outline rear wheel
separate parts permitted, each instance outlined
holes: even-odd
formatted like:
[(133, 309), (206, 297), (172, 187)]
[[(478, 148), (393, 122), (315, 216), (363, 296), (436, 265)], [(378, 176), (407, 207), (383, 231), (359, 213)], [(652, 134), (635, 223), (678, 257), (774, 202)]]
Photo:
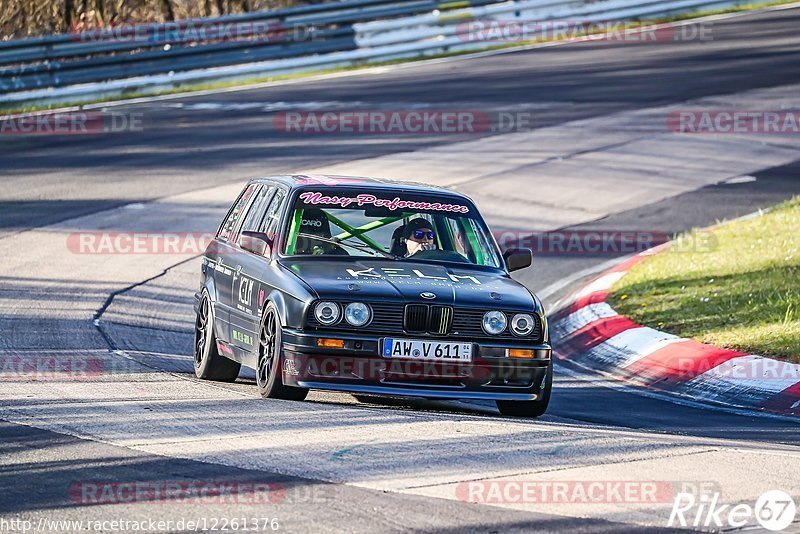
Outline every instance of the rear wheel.
[(282, 382), (282, 346), (280, 321), (277, 310), (273, 304), (269, 303), (265, 309), (262, 319), (260, 328), (256, 377), (257, 385), (263, 398), (274, 398), (290, 400), (304, 400), (308, 393), (308, 389), (285, 386)]
[(232, 382), (236, 380), (240, 370), (241, 364), (220, 355), (217, 349), (217, 342), (214, 332), (214, 323), (213, 308), (208, 294), (204, 291), (198, 310), (195, 329), (194, 358), (194, 365), (195, 373), (198, 378), (217, 381)]
[(553, 375), (553, 363), (551, 361), (547, 369), (544, 384), (544, 391), (541, 399), (534, 401), (496, 401), (497, 406), (501, 414), (509, 416), (535, 418), (544, 415), (547, 410), (549, 403), (551, 394)]

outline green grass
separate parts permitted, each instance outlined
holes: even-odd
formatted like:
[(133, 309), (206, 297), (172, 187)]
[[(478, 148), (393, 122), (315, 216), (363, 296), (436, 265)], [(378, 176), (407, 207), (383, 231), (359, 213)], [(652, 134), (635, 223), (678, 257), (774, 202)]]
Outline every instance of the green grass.
[(767, 2), (754, 2), (733, 6), (726, 8), (716, 9), (700, 10), (689, 13), (684, 13), (660, 18), (659, 22), (675, 22), (694, 18), (753, 10), (782, 5), (797, 3), (797, 0), (775, 0)]
[(613, 287), (609, 302), (618, 312), (641, 324), (713, 345), (756, 354), (775, 356), (789, 361), (800, 362), (800, 196), (791, 200), (760, 216), (727, 224), (713, 230), (694, 230), (680, 237), (671, 248), (638, 264)]
[[(79, 99), (73, 102), (62, 102), (47, 104), (26, 103), (7, 107), (0, 106), (0, 113), (24, 113), (130, 99), (235, 87), (245, 88), (250, 85), (268, 82), (289, 80), (327, 74), (361, 70), (367, 68), (386, 66), (438, 58), (459, 56), (480, 52), (528, 46), (553, 41), (551, 38), (545, 40), (513, 42), (487, 46), (483, 49), (455, 51), (380, 62), (364, 63), (355, 65), (276, 76), (256, 76), (249, 79), (234, 81), (220, 81), (201, 83), (189, 83), (166, 90), (152, 91), (135, 89), (111, 98), (93, 98)], [(773, 1), (749, 3), (718, 10), (709, 10), (697, 11), (652, 19), (647, 22), (673, 22), (712, 15), (739, 12), (779, 5), (797, 3), (799, 0), (771, 0)]]

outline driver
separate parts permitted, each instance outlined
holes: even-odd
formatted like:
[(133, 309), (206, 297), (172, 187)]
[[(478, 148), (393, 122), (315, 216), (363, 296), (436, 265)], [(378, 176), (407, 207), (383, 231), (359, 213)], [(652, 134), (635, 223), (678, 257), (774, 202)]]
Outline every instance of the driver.
[(404, 228), (404, 235), (407, 252), (406, 257), (411, 256), (421, 251), (437, 250), (437, 246), (435, 240), (435, 233), (432, 228), (432, 224), (425, 218), (415, 218), (408, 222)]

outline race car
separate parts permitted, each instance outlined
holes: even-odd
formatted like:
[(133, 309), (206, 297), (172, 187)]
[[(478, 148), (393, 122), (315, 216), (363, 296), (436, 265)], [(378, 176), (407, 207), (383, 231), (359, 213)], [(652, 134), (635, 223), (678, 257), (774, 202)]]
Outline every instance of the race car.
[(294, 175), (250, 180), (233, 204), (202, 257), (201, 289), (196, 293), (194, 361), (197, 378), (233, 382), (243, 366), (253, 368), (262, 397), (303, 400), (310, 389), (343, 391), (359, 395), (494, 400), (501, 414), (528, 417), (544, 415), (550, 399), (553, 371), (546, 316), (540, 300), (508, 273), (532, 265), (532, 253), (528, 248), (501, 251), (471, 198), (450, 190), (421, 184), (370, 178)]

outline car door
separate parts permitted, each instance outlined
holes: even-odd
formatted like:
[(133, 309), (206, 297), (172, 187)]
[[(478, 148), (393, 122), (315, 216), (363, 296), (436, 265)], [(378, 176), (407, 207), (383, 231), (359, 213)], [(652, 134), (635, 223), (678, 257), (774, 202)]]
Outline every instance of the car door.
[[(258, 341), (258, 330), (260, 326), (260, 315), (265, 299), (273, 289), (271, 270), (271, 254), (260, 256), (236, 246), (238, 251), (231, 289), (234, 303), (231, 309), (231, 342), (241, 351), (244, 358), (255, 352)], [(264, 195), (254, 203), (239, 231), (249, 231), (265, 233), (274, 238), (275, 234), (273, 226), (277, 227), (277, 221), (280, 216), (286, 195), (286, 191), (274, 184), (265, 185)]]
[(234, 203), (220, 227), (215, 238), (215, 256), (209, 258), (210, 263), (209, 268), (216, 291), (216, 299), (214, 308), (215, 330), (218, 337), (224, 341), (230, 341), (230, 311), (232, 303), (231, 287), (236, 267), (235, 261), (237, 253), (233, 239), (242, 220), (242, 215), (261, 186), (257, 184), (249, 184), (242, 192), (236, 202)]

